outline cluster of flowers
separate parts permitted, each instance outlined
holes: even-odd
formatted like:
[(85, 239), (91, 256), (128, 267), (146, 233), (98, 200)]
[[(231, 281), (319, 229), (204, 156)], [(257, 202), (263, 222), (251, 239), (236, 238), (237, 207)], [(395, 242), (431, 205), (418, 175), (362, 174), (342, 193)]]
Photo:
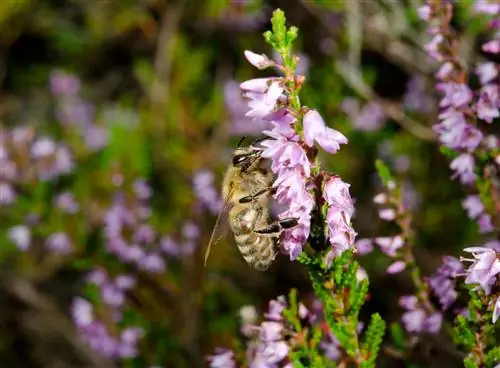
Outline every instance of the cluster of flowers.
[[(293, 260), (297, 258), (310, 234), (311, 212), (316, 205), (312, 192), (320, 190), (316, 179), (320, 176), (319, 165), (314, 159), (314, 144), (318, 144), (326, 151), (333, 154), (339, 150), (341, 144), (347, 143), (347, 139), (339, 132), (327, 126), (317, 111), (295, 105), (290, 101), (296, 89), (303, 83), (304, 77), (285, 72), (283, 77), (258, 78), (243, 82), (240, 86), (248, 100), (249, 111), (245, 115), (254, 119), (269, 121), (272, 128), (263, 132), (271, 138), (262, 142), (262, 157), (271, 159), (271, 168), (277, 176), (274, 186), (277, 190), (275, 197), (279, 203), (286, 206), (286, 211), (280, 214), (279, 218), (295, 218), (299, 221), (297, 226), (284, 232), (281, 243), (283, 251)], [(324, 197), (329, 206), (328, 225), (328, 236), (334, 249), (341, 252), (353, 244), (355, 233), (350, 224), (353, 208), (347, 185), (337, 177), (325, 178), (324, 189)], [(245, 56), (252, 65), (260, 69), (275, 67), (281, 70), (286, 69), (265, 56), (246, 51)]]
[[(428, 53), (442, 64), (436, 76), (441, 82), (437, 87), (444, 95), (439, 106), (444, 109), (440, 115), (441, 122), (434, 127), (440, 136), (440, 141), (446, 146), (458, 152), (459, 156), (452, 161), (451, 166), (463, 184), (472, 184), (476, 181), (474, 152), (480, 147), (487, 152), (495, 152), (500, 148), (499, 141), (494, 137), (484, 137), (482, 132), (470, 122), (477, 118), (489, 123), (500, 116), (500, 101), (499, 66), (493, 62), (486, 62), (477, 66), (476, 71), (481, 86), (475, 101), (473, 93), (467, 84), (467, 71), (459, 65), (457, 54), (458, 48), (450, 24), (452, 13), (452, 4), (430, 1), (419, 10), (421, 18), (431, 23), (429, 31), (433, 36), (432, 41), (425, 46)], [(495, 242), (490, 242), (481, 247), (472, 247), (463, 249), (473, 255), (473, 259), (460, 258), (473, 263), (461, 274), (466, 276), (465, 283), (479, 285), (486, 295), (490, 295), (492, 286), (497, 282), (500, 267)], [(496, 31), (495, 38), (482, 45), (482, 52), (493, 54), (500, 54), (500, 24), (498, 20), (500, 5), (482, 0), (478, 0), (473, 7), (477, 12), (493, 16), (490, 26)], [(480, 231), (486, 233), (494, 230), (490, 215), (486, 213), (479, 196), (470, 196), (462, 202), (470, 218), (477, 219)], [(493, 321), (496, 321), (500, 312), (500, 296), (491, 298), (493, 313)]]
[[(415, 333), (427, 332), (435, 334), (439, 332), (442, 322), (443, 316), (430, 304), (428, 295), (420, 292), (416, 295), (407, 295), (400, 298), (399, 304), (405, 311), (402, 316), (403, 325), (408, 332)], [(412, 258), (407, 256), (411, 251), (405, 243), (405, 234), (401, 233), (390, 237), (377, 237), (373, 239), (362, 238), (355, 243), (359, 254), (367, 254), (373, 250), (373, 242), (377, 245), (383, 253), (394, 260), (387, 268), (387, 273), (394, 274), (401, 272), (409, 266), (414, 267)], [(400, 221), (405, 215), (406, 207), (401, 203), (403, 199), (396, 195), (397, 189), (397, 185), (393, 180), (386, 183), (386, 192), (379, 193), (374, 197), (374, 201), (379, 207), (378, 212), (381, 219), (385, 221)], [(440, 298), (447, 293), (454, 293), (453, 284), (450, 280), (448, 287), (441, 285), (443, 287), (436, 295)]]
[(34, 129), (30, 127), (20, 127), (9, 130), (5, 128), (0, 128), (0, 206), (12, 205), (16, 202), (18, 191), (25, 185), (35, 184), (40, 181), (45, 181), (54, 179), (64, 174), (71, 172), (74, 166), (72, 154), (64, 144), (56, 142), (48, 137), (40, 136), (36, 136)]
[[(436, 76), (441, 81), (436, 87), (444, 95), (440, 103), (442, 110), (439, 116), (441, 122), (434, 127), (442, 144), (460, 153), (452, 162), (450, 166), (455, 172), (454, 176), (458, 176), (463, 184), (472, 184), (476, 180), (474, 152), (483, 144), (485, 150), (493, 150), (499, 148), (497, 139), (486, 138), (476, 126), (471, 123), (476, 117), (489, 123), (500, 116), (500, 87), (498, 83), (499, 66), (492, 62), (480, 64), (476, 70), (481, 84), (481, 88), (476, 102), (474, 102), (474, 94), (467, 84), (467, 71), (458, 63), (457, 44), (453, 37), (453, 32), (449, 24), (452, 16), (452, 5), (438, 2), (431, 2), (420, 9), (420, 14), (423, 19), (431, 23), (429, 30), (433, 38), (425, 47), (428, 53), (442, 64)], [(480, 226), (486, 228), (490, 227), (491, 220), (487, 213), (479, 218), (481, 221)], [(486, 5), (477, 9), (490, 9)], [(495, 51), (487, 48), (489, 52)]]
[(94, 308), (93, 304), (84, 298), (76, 297), (73, 302), (71, 310), (72, 317), (79, 331), (81, 337), (92, 349), (106, 357), (117, 358), (128, 358), (137, 356), (137, 343), (144, 333), (139, 327), (124, 327), (120, 331), (116, 331), (118, 323), (122, 320), (123, 308), (126, 298), (125, 293), (133, 288), (136, 281), (132, 276), (126, 275), (119, 275), (114, 278), (110, 277), (102, 269), (96, 269), (87, 276), (87, 283), (98, 289), (100, 303), (99, 308)]
[[(107, 251), (117, 256), (122, 262), (135, 264), (140, 269), (152, 272), (159, 272), (164, 271), (166, 266), (163, 258), (156, 248), (156, 233), (147, 222), (151, 214), (151, 210), (147, 205), (146, 201), (152, 195), (151, 190), (144, 180), (137, 179), (133, 184), (133, 190), (134, 196), (127, 198), (125, 194), (119, 191), (115, 195), (113, 204), (106, 212), (104, 219), (105, 246)], [(123, 180), (118, 174), (114, 181), (116, 185), (121, 186)], [(148, 252), (148, 247), (151, 248)]]
[[(467, 258), (461, 257), (461, 262), (471, 262), (470, 266), (465, 271), (462, 275), (466, 276), (465, 283), (468, 284), (478, 285), (475, 289), (482, 289), (487, 296), (492, 295), (492, 289), (496, 283), (497, 284), (500, 279), (500, 260), (498, 256), (500, 252), (500, 241), (490, 241), (482, 247), (473, 247), (465, 248), (464, 251), (472, 254), (473, 258)], [(490, 298), (490, 305), (488, 307), (493, 311), (492, 316), (493, 323), (496, 323), (500, 315), (500, 292), (496, 291), (496, 298)]]
[[(45, 136), (36, 136), (34, 129), (30, 127), (21, 127), (10, 130), (1, 128), (0, 133), (0, 206), (12, 207), (17, 203), (18, 195), (35, 188), (41, 182), (53, 180), (72, 171), (74, 167), (73, 157), (68, 147)], [(33, 213), (25, 218), (26, 224), (13, 225), (8, 231), (8, 236), (11, 241), (19, 250), (24, 251), (28, 250), (32, 244), (32, 231), (29, 225), (35, 226), (38, 222), (38, 215)], [(46, 249), (60, 253), (67, 253), (72, 250), (71, 238), (64, 231), (57, 231), (47, 237), (45, 243)], [(54, 199), (55, 207), (65, 213), (73, 215), (78, 211), (79, 207), (70, 193), (62, 193)]]
[(344, 113), (348, 114), (352, 123), (352, 125), (355, 130), (368, 132), (380, 130), (384, 125), (387, 120), (387, 118), (380, 103), (375, 101), (370, 101), (361, 107), (358, 99), (351, 97), (347, 97), (342, 101), (341, 108)]
[(54, 70), (50, 76), (50, 89), (52, 94), (56, 99), (56, 106), (55, 113), (58, 120), (65, 128), (70, 129), (75, 128), (77, 132), (84, 140), (86, 149), (92, 152), (101, 149), (107, 144), (108, 138), (108, 134), (105, 128), (95, 124), (95, 114), (94, 107), (89, 103), (80, 97), (81, 84), (79, 79), (73, 75), (61, 70)]
[(206, 210), (215, 215), (219, 214), (223, 204), (219, 194), (214, 186), (214, 176), (213, 172), (207, 169), (201, 169), (194, 174), (193, 179), (193, 190), (197, 200), (197, 204), (195, 206), (195, 212), (199, 213)]
[[(280, 296), (269, 302), (268, 311), (264, 314), (265, 320), (257, 324), (258, 316), (253, 306), (245, 306), (240, 309), (240, 315), (242, 322), (240, 330), (247, 339), (245, 360), (251, 368), (263, 367), (268, 368), (286, 367), (291, 368), (292, 364), (289, 357), (290, 353), (299, 348), (300, 344), (308, 342), (303, 341), (302, 332), (295, 331), (293, 326), (288, 322), (283, 313), (288, 306), (284, 296)], [(308, 331), (312, 334), (316, 330), (322, 331), (319, 346), (325, 356), (332, 361), (337, 361), (343, 356), (338, 341), (325, 323), (322, 313), (322, 304), (316, 299), (309, 310), (304, 304), (299, 303), (297, 314), (303, 331)], [(224, 349), (218, 349), (215, 355), (208, 357), (210, 368), (232, 368), (236, 367), (235, 357), (233, 351)]]

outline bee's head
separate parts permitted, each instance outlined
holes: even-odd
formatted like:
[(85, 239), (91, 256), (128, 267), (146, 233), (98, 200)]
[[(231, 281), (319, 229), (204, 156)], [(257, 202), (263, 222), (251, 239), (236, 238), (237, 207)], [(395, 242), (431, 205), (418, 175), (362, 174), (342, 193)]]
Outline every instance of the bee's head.
[(232, 165), (235, 167), (241, 167), (250, 166), (253, 160), (254, 161), (260, 154), (260, 152), (254, 150), (250, 147), (241, 147), (236, 149), (233, 153), (232, 160)]

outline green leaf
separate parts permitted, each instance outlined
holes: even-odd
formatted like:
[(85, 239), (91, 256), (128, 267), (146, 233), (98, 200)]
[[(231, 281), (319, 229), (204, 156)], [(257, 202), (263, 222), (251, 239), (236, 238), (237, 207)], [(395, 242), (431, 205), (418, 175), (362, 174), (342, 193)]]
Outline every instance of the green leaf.
[(387, 185), (388, 182), (394, 180), (392, 175), (388, 167), (384, 162), (379, 159), (378, 158), (375, 162), (375, 166), (378, 174), (380, 178), (384, 185)]

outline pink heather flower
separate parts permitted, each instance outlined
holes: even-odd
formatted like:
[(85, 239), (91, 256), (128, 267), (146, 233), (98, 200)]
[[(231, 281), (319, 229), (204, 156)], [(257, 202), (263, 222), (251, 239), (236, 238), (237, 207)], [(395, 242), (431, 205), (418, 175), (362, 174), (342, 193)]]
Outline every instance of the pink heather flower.
[(26, 251), (30, 247), (31, 243), (31, 233), (30, 229), (26, 226), (22, 225), (18, 225), (13, 227), (9, 229), (8, 234), (9, 239), (16, 245), (18, 249), (22, 251)]
[(326, 126), (320, 114), (314, 110), (310, 110), (305, 115), (303, 120), (304, 134), (304, 141), (308, 146), (312, 147), (314, 140), (327, 152), (334, 154), (340, 149), (340, 144), (346, 144), (348, 141), (346, 137), (341, 133), (333, 129), (326, 127)]
[(486, 213), (481, 214), (477, 220), (477, 221), (479, 228), (479, 232), (482, 233), (488, 233), (494, 231), (494, 227), (492, 223), (491, 216)]
[(16, 194), (12, 187), (9, 183), (6, 183), (0, 182), (0, 205), (8, 205), (13, 204), (16, 200)]
[(489, 123), (492, 123), (494, 119), (500, 117), (500, 87), (494, 84), (490, 84), (484, 86), (481, 88), (479, 98), (475, 106), (476, 111), (479, 118)]
[(388, 208), (390, 209), (382, 209), (378, 211), (379, 216), (382, 220), (389, 221), (393, 221), (396, 217), (396, 212), (394, 209)]
[(378, 237), (374, 239), (375, 242), (380, 248), (384, 253), (394, 258), (397, 254), (397, 250), (401, 248), (404, 244), (403, 238), (400, 235), (393, 237)]
[(465, 106), (472, 100), (473, 95), (471, 89), (466, 85), (453, 82), (448, 82), (444, 83), (441, 83), (436, 86), (438, 90), (444, 93), (444, 95), (441, 100), (440, 105), (441, 107), (445, 107), (452, 106), (458, 108)]
[(462, 201), (462, 205), (463, 207), (467, 212), (469, 218), (474, 219), (484, 212), (484, 207), (479, 195), (470, 195), (466, 197), (466, 199)]
[(336, 176), (334, 176), (325, 181), (323, 195), (325, 199), (329, 206), (335, 206), (347, 212), (350, 217), (354, 214), (354, 208), (351, 197), (349, 191), (350, 184), (346, 183)]
[(496, 253), (493, 249), (482, 247), (470, 247), (463, 250), (473, 254), (474, 259), (461, 258), (462, 261), (473, 262), (466, 271), (467, 276), (465, 280), (465, 284), (477, 284), (483, 289), (486, 294), (490, 294), (491, 287), (494, 283), (496, 278), (495, 277), (500, 271), (500, 261), (497, 257)]
[(58, 195), (55, 199), (55, 206), (65, 213), (70, 214), (74, 214), (78, 212), (80, 208), (79, 204), (75, 201), (73, 194), (70, 192), (65, 192)]
[(272, 321), (283, 321), (283, 317), (282, 314), (286, 307), (287, 306), (286, 301), (284, 296), (278, 296), (274, 301), (274, 299), (269, 301), (268, 310), (264, 315), (265, 318)]
[(426, 92), (426, 85), (424, 79), (419, 77), (413, 77), (408, 81), (406, 88), (403, 98), (403, 104), (408, 110), (420, 113), (429, 113), (433, 108), (434, 104), (434, 100), (432, 96)]
[(383, 204), (387, 203), (388, 198), (386, 193), (379, 193), (373, 198), (373, 202), (377, 204)]
[(476, 12), (491, 15), (498, 15), (500, 12), (500, 4), (496, 4), (490, 1), (486, 0), (476, 0), (474, 5), (474, 9)]
[(450, 167), (455, 172), (452, 178), (456, 178), (458, 176), (463, 184), (469, 184), (473, 183), (476, 179), (476, 175), (474, 172), (474, 168), (475, 164), (473, 156), (469, 154), (462, 154), (457, 157), (451, 162)]
[(80, 80), (75, 76), (64, 71), (60, 70), (54, 70), (50, 75), (49, 79), (51, 92), (53, 95), (65, 97), (66, 96), (74, 96), (78, 94), (80, 89)]
[(440, 49), (441, 44), (444, 40), (444, 36), (441, 34), (436, 34), (431, 41), (427, 43), (424, 47), (424, 48), (429, 54), (431, 56), (437, 60), (441, 62), (443, 58)]
[(494, 80), (498, 75), (498, 69), (495, 63), (493, 62), (485, 62), (487, 63), (482, 63), (477, 66), (476, 71), (477, 74), (479, 78), (481, 84), (484, 85)]
[(93, 315), (93, 307), (91, 303), (85, 299), (80, 297), (76, 297), (73, 301), (71, 308), (71, 314), (73, 319), (78, 327), (89, 326), (94, 320)]
[(427, 317), (425, 310), (421, 308), (416, 309), (408, 311), (403, 314), (401, 318), (405, 329), (409, 332), (422, 332), (424, 324)]
[(500, 295), (496, 300), (494, 307), (492, 318), (492, 322), (495, 323), (498, 319), (500, 315)]
[(281, 323), (272, 321), (265, 321), (261, 323), (260, 328), (260, 337), (261, 341), (267, 342), (272, 341), (276, 341), (282, 339), (282, 333), (284, 329), (283, 325)]
[(458, 297), (458, 294), (454, 287), (455, 286), (453, 280), (459, 274), (463, 272), (463, 266), (456, 257), (446, 256), (443, 259), (443, 264), (438, 268), (434, 274), (429, 277), (429, 286), (438, 298), (443, 310), (448, 309)]
[(277, 107), (277, 103), (284, 90), (279, 82), (273, 82), (269, 87), (265, 93), (254, 93), (248, 92), (244, 95), (249, 98), (248, 105), (250, 109), (245, 115), (252, 118), (257, 119), (261, 119), (272, 113)]
[(500, 39), (495, 39), (488, 42), (484, 43), (481, 49), (482, 49), (482, 51), (495, 54), (500, 53)]
[[(262, 157), (272, 159), (271, 167), (272, 171), (278, 174), (282, 173), (286, 173), (293, 170), (288, 169), (293, 169), (294, 173), (303, 173), (305, 177), (310, 177), (310, 164), (305, 152), (300, 145), (295, 142), (282, 140), (267, 140), (262, 143), (262, 146), (267, 147), (262, 153)], [(286, 180), (284, 177), (283, 181)]]
[(272, 77), (268, 78), (257, 78), (245, 81), (240, 84), (240, 89), (243, 90), (244, 96), (248, 93), (263, 94), (267, 92), (269, 88), (272, 83), (278, 80), (276, 77)]
[(361, 255), (365, 255), (370, 253), (373, 251), (373, 247), (372, 240), (367, 238), (363, 238), (365, 239), (358, 239), (355, 243), (355, 249), (357, 250), (357, 254)]
[(165, 236), (161, 239), (160, 243), (160, 247), (161, 249), (166, 255), (177, 258), (181, 255), (181, 250), (178, 244), (169, 236)]
[(234, 354), (233, 352), (229, 350), (225, 350), (218, 348), (215, 355), (211, 356), (208, 357), (209, 365), (210, 368), (236, 368), (236, 364), (234, 360)]
[(239, 315), (241, 319), (241, 325), (240, 330), (242, 334), (248, 337), (252, 336), (256, 330), (255, 324), (258, 318), (258, 316), (255, 307), (251, 305), (248, 305), (241, 307), (239, 311)]
[(350, 225), (350, 218), (349, 213), (338, 207), (332, 206), (328, 208), (327, 217), (327, 231), (330, 242), (334, 248), (338, 251), (337, 255), (350, 248), (354, 243), (356, 234)]
[(72, 250), (72, 244), (70, 239), (66, 233), (62, 232), (58, 232), (51, 235), (46, 241), (46, 246), (48, 249), (58, 253), (65, 254), (69, 254)]
[(404, 270), (406, 267), (406, 263), (403, 261), (397, 261), (393, 263), (387, 268), (387, 273), (391, 274), (395, 274), (400, 272)]
[(261, 70), (271, 66), (275, 63), (268, 59), (266, 55), (262, 54), (257, 54), (251, 51), (246, 50), (245, 49), (244, 54), (246, 58), (252, 65)]
[(435, 312), (426, 318), (425, 322), (424, 320), (423, 330), (428, 332), (432, 334), (436, 334), (440, 331), (443, 319), (443, 315), (439, 312)]
[(429, 6), (427, 5), (426, 5), (419, 7), (417, 10), (419, 16), (422, 20), (427, 21), (430, 19), (431, 15), (431, 10)]

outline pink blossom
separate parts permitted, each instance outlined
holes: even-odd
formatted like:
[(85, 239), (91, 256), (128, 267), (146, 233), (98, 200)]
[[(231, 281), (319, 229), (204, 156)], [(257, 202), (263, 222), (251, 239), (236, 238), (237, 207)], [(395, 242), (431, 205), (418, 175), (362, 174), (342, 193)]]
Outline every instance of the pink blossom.
[(493, 249), (482, 247), (470, 247), (463, 250), (466, 252), (472, 253), (474, 259), (470, 259), (462, 258), (462, 261), (468, 261), (472, 263), (466, 271), (467, 275), (465, 282), (467, 284), (479, 284), (486, 294), (490, 293), (492, 284), (495, 282), (495, 277), (500, 271), (500, 261), (497, 257), (496, 253)]
[(346, 137), (339, 132), (326, 126), (322, 118), (318, 112), (314, 110), (310, 110), (305, 115), (303, 120), (304, 132), (304, 141), (308, 146), (312, 146), (314, 140), (326, 151), (333, 154), (337, 152), (340, 148), (340, 144), (345, 144), (348, 142)]
[(454, 175), (451, 177), (454, 178), (458, 176), (463, 184), (469, 184), (473, 183), (476, 179), (476, 175), (474, 171), (475, 164), (473, 156), (469, 154), (461, 154), (452, 161), (450, 165), (450, 168), (455, 171)]
[(404, 244), (403, 238), (399, 235), (394, 237), (378, 237), (374, 239), (375, 242), (380, 248), (384, 253), (392, 257), (395, 257), (397, 253), (396, 253), (398, 249), (400, 249)]

